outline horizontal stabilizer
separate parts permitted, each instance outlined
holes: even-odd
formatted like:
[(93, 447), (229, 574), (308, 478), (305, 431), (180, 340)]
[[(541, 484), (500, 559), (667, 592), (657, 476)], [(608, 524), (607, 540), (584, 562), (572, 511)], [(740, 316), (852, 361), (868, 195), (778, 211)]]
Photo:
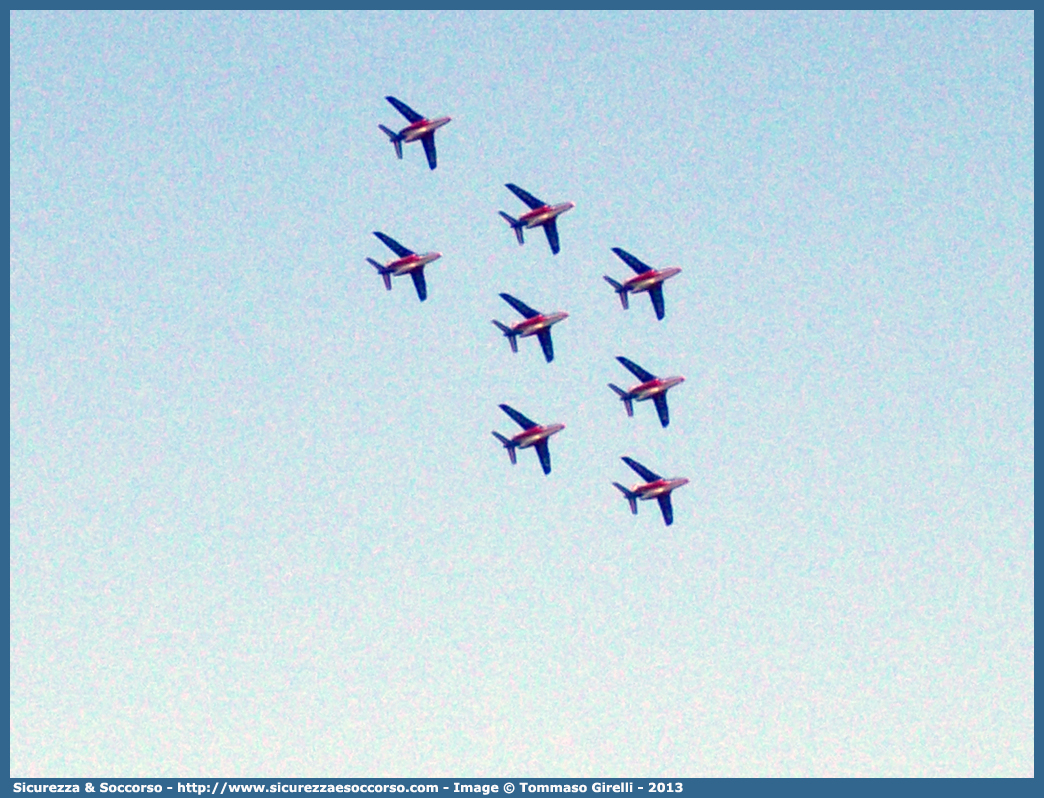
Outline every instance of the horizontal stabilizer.
[(510, 345), (513, 352), (517, 353), (517, 339), (518, 333), (513, 330), (509, 327), (496, 320), (492, 320), (492, 323), (498, 327), (509, 340)]
[(621, 491), (628, 500), (632, 514), (637, 515), (638, 510), (637, 505), (637, 501), (638, 495), (617, 482), (611, 483), (619, 490)]
[(623, 285), (614, 280), (608, 276), (604, 276), (604, 279), (612, 286), (619, 296), (624, 310), (628, 309), (629, 304), (628, 301), (628, 289)]
[(514, 466), (517, 462), (516, 450), (517, 444), (503, 436), (495, 431), (491, 432), (504, 446), (507, 450), (511, 462)]
[(391, 282), (391, 271), (375, 260), (371, 258), (367, 258), (367, 261), (377, 269), (378, 273), (382, 276), (386, 289), (390, 291), (392, 287)]
[(402, 160), (402, 137), (397, 133), (382, 125), (378, 126), (390, 139), (395, 149), (398, 159)]
[(609, 384), (609, 386), (621, 399), (624, 403), (627, 414), (629, 417), (633, 417), (633, 398), (630, 393), (613, 384)]
[(524, 225), (519, 220), (515, 219), (503, 211), (499, 211), (499, 214), (510, 224), (516, 235), (517, 240), (520, 245), (524, 244)]

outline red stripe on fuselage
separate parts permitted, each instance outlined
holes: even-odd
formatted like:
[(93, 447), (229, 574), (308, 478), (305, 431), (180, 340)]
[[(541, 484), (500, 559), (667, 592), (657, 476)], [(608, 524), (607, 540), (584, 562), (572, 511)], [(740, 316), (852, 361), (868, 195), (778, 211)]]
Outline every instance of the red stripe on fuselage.
[(671, 386), (667, 386), (664, 380), (657, 378), (650, 381), (636, 385), (629, 391), (639, 400), (651, 398), (653, 396), (660, 393), (664, 393)]
[(551, 210), (551, 206), (545, 205), (539, 208), (534, 209), (520, 216), (519, 221), (525, 222), (533, 226), (540, 223), (540, 221), (547, 221), (547, 217), (540, 216)]
[(539, 426), (526, 430), (512, 437), (512, 441), (517, 444), (519, 448), (526, 448), (552, 436), (563, 429), (565, 425), (558, 423), (545, 426)]
[(670, 267), (663, 270), (655, 270), (636, 275), (624, 281), (624, 286), (633, 293), (650, 290), (651, 288), (680, 273), (681, 269), (677, 267)]
[(633, 493), (639, 494), (639, 498), (643, 500), (650, 500), (671, 492), (676, 489), (689, 483), (689, 478), (678, 478), (670, 479), (660, 478), (660, 479), (647, 483), (636, 485), (631, 489)]
[(399, 134), (403, 139), (407, 143), (415, 141), (430, 133), (448, 123), (451, 119), (447, 117), (433, 120), (429, 119), (425, 119), (412, 123), (401, 130)]
[(549, 326), (548, 319), (543, 314), (517, 322), (513, 327), (524, 335), (531, 335)]
[(666, 278), (662, 276), (657, 272), (652, 274), (647, 273), (633, 277), (625, 281), (624, 285), (634, 292), (649, 290), (656, 285), (662, 283)]
[(522, 320), (511, 325), (512, 329), (524, 337), (533, 335), (542, 331), (567, 318), (569, 314), (562, 311), (556, 311), (548, 315), (543, 314)]

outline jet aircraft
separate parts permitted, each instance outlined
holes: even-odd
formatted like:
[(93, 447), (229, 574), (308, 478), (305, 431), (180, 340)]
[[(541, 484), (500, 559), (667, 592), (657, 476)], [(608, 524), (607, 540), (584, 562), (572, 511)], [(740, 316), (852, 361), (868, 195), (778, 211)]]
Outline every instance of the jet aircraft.
[(388, 136), (394, 146), (398, 159), (402, 159), (402, 144), (421, 140), (430, 169), (434, 170), (437, 165), (436, 148), (434, 138), (435, 131), (451, 121), (451, 117), (443, 117), (429, 120), (401, 101), (391, 96), (385, 96), (386, 100), (411, 123), (397, 133), (383, 125), (379, 125), (380, 129)]
[(423, 270), (424, 266), (440, 258), (442, 253), (436, 252), (431, 252), (420, 255), (403, 246), (390, 237), (376, 230), (373, 234), (400, 257), (384, 265), (371, 258), (367, 258), (368, 262), (375, 267), (382, 277), (387, 290), (391, 290), (391, 277), (410, 274), (421, 302), (427, 298), (427, 288)]
[(664, 479), (641, 464), (626, 456), (621, 458), (625, 463), (643, 478), (646, 482), (636, 484), (629, 489), (616, 482), (611, 483), (622, 492), (629, 503), (632, 513), (637, 515), (637, 500), (650, 500), (655, 498), (659, 504), (666, 527), (673, 523), (673, 512), (670, 495), (673, 490), (689, 483), (689, 479), (683, 477), (670, 479)]
[(628, 417), (633, 417), (633, 402), (653, 399), (662, 427), (666, 428), (669, 424), (669, 414), (666, 393), (669, 389), (685, 381), (684, 377), (678, 376), (659, 378), (623, 356), (615, 358), (642, 382), (625, 391), (611, 382), (608, 386), (617, 394), (624, 403)]
[(603, 278), (612, 286), (619, 296), (624, 310), (628, 309), (628, 294), (648, 291), (658, 320), (663, 320), (665, 313), (664, 300), (662, 288), (662, 283), (682, 271), (677, 267), (670, 267), (659, 270), (653, 269), (619, 247), (611, 250), (636, 272), (636, 276), (629, 278), (622, 284), (607, 276)]
[(543, 226), (553, 255), (557, 255), (560, 250), (556, 220), (558, 216), (575, 207), (575, 203), (568, 202), (552, 206), (536, 198), (516, 185), (510, 183), (505, 186), (510, 190), (531, 209), (517, 219), (500, 210), (499, 214), (510, 224), (516, 235), (519, 245), (524, 244), (523, 230)]
[(536, 335), (543, 350), (546, 361), (550, 363), (554, 359), (554, 355), (550, 328), (555, 324), (567, 318), (569, 314), (563, 311), (557, 311), (545, 314), (538, 312), (514, 297), (505, 293), (500, 293), (500, 297), (526, 318), (509, 326), (494, 319), (492, 323), (498, 327), (508, 339), (513, 352), (517, 352), (517, 338)]
[(535, 447), (544, 473), (549, 475), (551, 471), (551, 463), (548, 445), (548, 438), (565, 428), (565, 424), (555, 423), (544, 426), (537, 424), (505, 403), (498, 406), (523, 428), (523, 432), (517, 434), (509, 439), (495, 431), (492, 433), (504, 446), (507, 450), (512, 464), (516, 463), (516, 448), (522, 448)]

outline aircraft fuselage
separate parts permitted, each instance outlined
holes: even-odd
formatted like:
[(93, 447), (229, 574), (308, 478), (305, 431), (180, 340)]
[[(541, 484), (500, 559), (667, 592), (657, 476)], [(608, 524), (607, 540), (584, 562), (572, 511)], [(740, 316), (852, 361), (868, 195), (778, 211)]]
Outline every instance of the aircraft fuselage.
[(422, 119), (407, 126), (398, 132), (404, 142), (409, 143), (420, 139), (424, 136), (433, 132), (451, 121), (451, 117), (444, 117), (431, 120), (427, 119)]
[(685, 377), (675, 376), (673, 377), (657, 378), (641, 383), (632, 387), (629, 392), (632, 398), (637, 401), (649, 400), (658, 395), (666, 393), (669, 389), (685, 381)]
[(651, 482), (635, 484), (630, 490), (639, 496), (636, 497), (641, 500), (652, 500), (669, 493), (675, 489), (688, 484), (690, 480), (687, 478), (679, 478), (669, 479), (661, 478)]
[(530, 447), (548, 438), (564, 429), (565, 425), (561, 423), (555, 423), (547, 425), (539, 425), (519, 433), (511, 438), (512, 442), (522, 449)]
[(531, 318), (524, 319), (511, 325), (511, 329), (518, 333), (520, 337), (526, 337), (534, 335), (549, 328), (555, 324), (567, 318), (569, 314), (563, 311), (558, 311), (545, 314), (540, 314)]
[(557, 205), (545, 205), (527, 212), (519, 217), (518, 221), (524, 225), (527, 229), (534, 228), (546, 224), (565, 212), (575, 207), (575, 203), (571, 201)]
[(629, 292), (634, 293), (650, 290), (657, 285), (662, 283), (678, 274), (682, 271), (680, 267), (669, 267), (661, 270), (652, 270), (634, 276), (624, 281), (623, 285)]
[(408, 274), (440, 258), (442, 253), (434, 252), (422, 254), (412, 254), (392, 261), (386, 264), (385, 268), (391, 270), (394, 275), (398, 276)]

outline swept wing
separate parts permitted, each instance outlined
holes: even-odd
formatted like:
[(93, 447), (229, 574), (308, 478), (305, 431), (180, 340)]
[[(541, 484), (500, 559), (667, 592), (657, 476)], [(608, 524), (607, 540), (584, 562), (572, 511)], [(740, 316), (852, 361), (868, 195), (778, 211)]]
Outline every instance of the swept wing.
[(631, 458), (625, 456), (620, 458), (630, 467), (643, 478), (650, 482), (661, 479), (659, 475), (649, 469)]
[(673, 511), (671, 502), (670, 493), (666, 493), (661, 495), (657, 498), (663, 517), (666, 526), (670, 526), (673, 522)]
[(642, 382), (648, 382), (656, 378), (654, 375), (628, 359), (622, 356), (617, 356), (617, 360), (623, 365)]
[(423, 120), (423, 116), (415, 111), (403, 102), (392, 96), (386, 96), (385, 99), (403, 115), (410, 123), (414, 123)]
[(669, 426), (669, 413), (666, 395), (666, 392), (653, 396), (653, 401), (662, 426), (665, 428)]
[(378, 231), (374, 231), (375, 236), (400, 257), (406, 257), (415, 254), (413, 251), (403, 246), (390, 237)]
[(554, 355), (551, 334), (549, 329), (545, 329), (537, 332), (537, 337), (543, 350), (547, 362), (553, 361)]
[(639, 275), (652, 270), (651, 267), (645, 264), (629, 253), (617, 247), (611, 250)]
[(559, 233), (558, 235), (556, 220), (553, 218), (543, 225), (552, 253), (555, 256), (560, 250)]
[(421, 268), (410, 272), (410, 273), (420, 301), (424, 301), (427, 297), (427, 291), (423, 268)]
[(434, 137), (434, 131), (421, 137), (421, 140), (430, 170), (436, 169), (437, 163), (436, 147)]
[(505, 404), (501, 404), (498, 406), (525, 430), (531, 429), (538, 426), (537, 424), (513, 408)]
[(517, 311), (526, 318), (532, 318), (540, 314), (538, 312), (524, 303), (510, 295), (505, 293), (499, 293), (500, 297), (513, 307)]
[(510, 190), (531, 209), (535, 209), (543, 207), (547, 204), (541, 200), (536, 198), (532, 195), (514, 184), (504, 184)]
[(665, 307), (662, 283), (658, 283), (648, 290), (658, 320), (663, 320), (665, 313)]
[(547, 475), (551, 473), (551, 463), (548, 442), (546, 439), (536, 443), (534, 447), (536, 449), (541, 465), (543, 472)]

